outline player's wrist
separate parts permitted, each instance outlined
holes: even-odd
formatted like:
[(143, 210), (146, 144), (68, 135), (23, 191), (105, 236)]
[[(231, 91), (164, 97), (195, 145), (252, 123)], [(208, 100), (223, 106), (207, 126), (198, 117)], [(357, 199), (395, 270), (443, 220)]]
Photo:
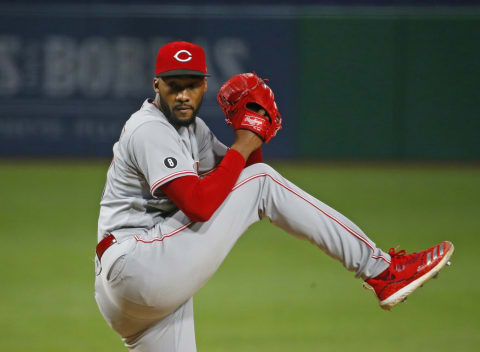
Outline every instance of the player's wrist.
[(239, 152), (243, 156), (246, 161), (251, 153), (262, 145), (263, 142), (261, 138), (253, 132), (246, 130), (239, 129), (235, 131), (235, 137), (236, 137), (235, 141), (230, 148)]

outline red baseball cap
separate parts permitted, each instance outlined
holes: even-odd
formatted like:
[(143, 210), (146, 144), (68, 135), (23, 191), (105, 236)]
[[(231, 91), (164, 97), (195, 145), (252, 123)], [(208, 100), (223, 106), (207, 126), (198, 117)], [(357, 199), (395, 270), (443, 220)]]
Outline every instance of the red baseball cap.
[(160, 48), (157, 55), (156, 64), (156, 77), (162, 77), (180, 75), (210, 76), (207, 72), (205, 54), (204, 50), (198, 45), (184, 41), (175, 41), (167, 44)]

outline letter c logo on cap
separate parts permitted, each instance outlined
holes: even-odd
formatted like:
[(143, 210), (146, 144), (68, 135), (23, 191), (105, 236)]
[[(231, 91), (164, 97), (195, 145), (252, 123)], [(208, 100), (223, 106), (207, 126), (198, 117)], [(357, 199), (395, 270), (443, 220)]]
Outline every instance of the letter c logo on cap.
[(177, 61), (182, 62), (187, 62), (191, 60), (192, 59), (192, 55), (189, 51), (185, 50), (180, 50), (173, 56)]

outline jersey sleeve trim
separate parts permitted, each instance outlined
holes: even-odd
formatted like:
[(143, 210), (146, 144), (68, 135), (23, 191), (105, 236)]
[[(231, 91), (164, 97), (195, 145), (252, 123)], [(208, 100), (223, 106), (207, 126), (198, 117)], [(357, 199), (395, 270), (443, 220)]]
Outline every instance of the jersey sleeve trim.
[(194, 171), (190, 170), (182, 170), (184, 171), (179, 171), (166, 176), (158, 180), (151, 186), (150, 193), (153, 195), (155, 191), (158, 187), (171, 180), (175, 178), (180, 176), (191, 175), (197, 176), (197, 175)]

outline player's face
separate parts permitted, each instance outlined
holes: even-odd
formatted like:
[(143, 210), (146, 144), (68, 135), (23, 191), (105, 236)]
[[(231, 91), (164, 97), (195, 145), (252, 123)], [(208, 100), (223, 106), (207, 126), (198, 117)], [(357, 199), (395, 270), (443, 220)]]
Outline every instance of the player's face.
[(177, 126), (186, 126), (194, 122), (195, 116), (201, 105), (204, 94), (207, 88), (206, 78), (194, 76), (174, 76), (170, 77), (159, 78), (154, 80), (154, 90), (159, 94), (160, 100), (160, 109), (169, 120), (173, 124)]

